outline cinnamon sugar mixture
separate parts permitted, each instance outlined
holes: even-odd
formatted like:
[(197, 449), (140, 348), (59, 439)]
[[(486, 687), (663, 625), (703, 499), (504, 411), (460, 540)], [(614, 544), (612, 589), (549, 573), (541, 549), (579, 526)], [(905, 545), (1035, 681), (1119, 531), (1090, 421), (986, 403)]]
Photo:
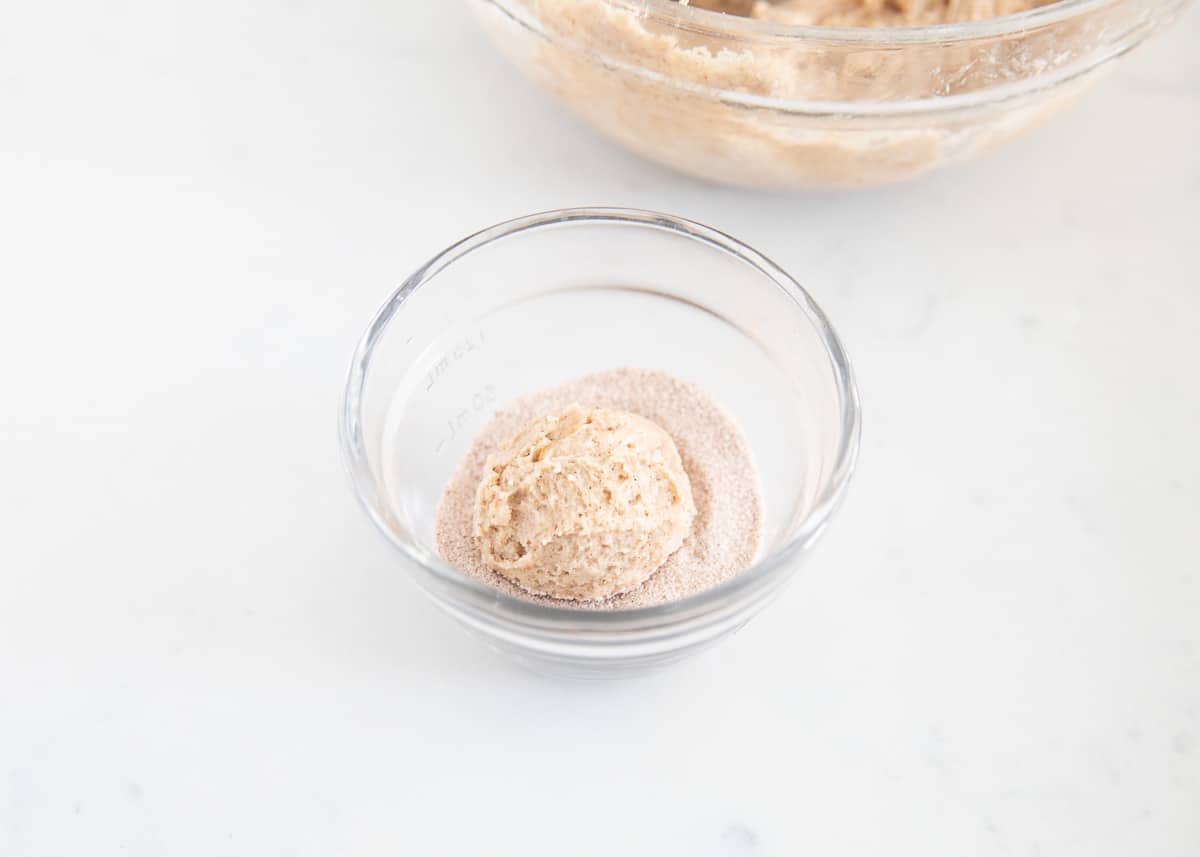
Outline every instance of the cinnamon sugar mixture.
[[(436, 542), (441, 558), (458, 569), (510, 595), (535, 602), (590, 609), (628, 609), (666, 603), (706, 590), (739, 574), (752, 564), (760, 546), (763, 512), (757, 474), (746, 441), (729, 415), (701, 389), (660, 371), (623, 369), (589, 375), (564, 385), (517, 400), (499, 412), (481, 431), (447, 486), (437, 513)], [(601, 600), (562, 600), (532, 593), (486, 566), (476, 535), (478, 496), (488, 457), (502, 448), (534, 421), (574, 405), (628, 412), (654, 422), (673, 439), (690, 485), (696, 515), (682, 545), (644, 583), (629, 591)]]

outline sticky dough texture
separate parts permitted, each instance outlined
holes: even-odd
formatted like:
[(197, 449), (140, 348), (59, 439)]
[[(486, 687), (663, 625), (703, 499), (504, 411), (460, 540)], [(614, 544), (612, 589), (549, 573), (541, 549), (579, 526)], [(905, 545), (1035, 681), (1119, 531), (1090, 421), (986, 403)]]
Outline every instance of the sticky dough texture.
[(940, 24), (976, 20), (1010, 14), (1045, 5), (1053, 0), (692, 0), (689, 5), (744, 17), (750, 17), (784, 24), (869, 27), (886, 27)]
[(654, 422), (627, 412), (574, 405), (535, 420), (507, 444), (488, 457), (476, 497), (475, 536), (484, 564), (530, 593), (583, 601), (603, 599), (637, 587), (651, 576), (685, 541), (696, 514), (690, 483), (673, 439)]
[[(985, 101), (972, 111), (933, 111), (889, 117), (826, 114), (773, 108), (749, 109), (738, 101), (743, 95), (795, 102), (895, 103), (988, 91), (1009, 81), (1024, 81), (1068, 66), (1089, 55), (1103, 33), (1128, 24), (1122, 11), (1097, 31), (1095, 22), (1037, 27), (1012, 38), (924, 44), (839, 45), (835, 26), (893, 27), (967, 20), (1039, 6), (1044, 0), (788, 0), (778, 3), (719, 0), (690, 3), (776, 23), (829, 25), (828, 41), (785, 39), (741, 42), (697, 28), (670, 26), (637, 5), (601, 0), (509, 0), (500, 4), (476, 0), (474, 5), (499, 45), (517, 64), (604, 133), (651, 160), (708, 181), (771, 189), (866, 186), (912, 178), (949, 163), (968, 159), (1039, 122), (1089, 87), (1096, 77), (1089, 74), (1026, 99)], [(543, 38), (496, 9), (511, 5), (536, 22)]]

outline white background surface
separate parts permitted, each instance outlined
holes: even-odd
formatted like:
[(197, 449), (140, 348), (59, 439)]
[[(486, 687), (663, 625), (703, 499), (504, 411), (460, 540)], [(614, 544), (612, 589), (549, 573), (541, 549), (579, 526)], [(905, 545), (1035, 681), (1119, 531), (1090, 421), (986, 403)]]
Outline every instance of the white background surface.
[[(1167, 35), (1141, 48), (1079, 108), (988, 159), (910, 186), (863, 193), (775, 197), (705, 187), (639, 162), (574, 123), (501, 63), (457, 2), (7, 2), (0, 16), (0, 855), (652, 854), (657, 855), (1194, 855), (1200, 852), (1200, 339), (1200, 17), (1194, 9)], [(617, 684), (577, 685), (533, 677), (490, 653), (426, 605), (352, 501), (337, 454), (333, 417), (351, 347), (386, 291), (436, 250), (472, 230), (523, 212), (577, 204), (621, 204), (668, 210), (731, 231), (788, 267), (828, 309), (855, 359), (866, 410), (862, 462), (847, 505), (805, 571), (775, 606), (721, 648), (669, 673)]]

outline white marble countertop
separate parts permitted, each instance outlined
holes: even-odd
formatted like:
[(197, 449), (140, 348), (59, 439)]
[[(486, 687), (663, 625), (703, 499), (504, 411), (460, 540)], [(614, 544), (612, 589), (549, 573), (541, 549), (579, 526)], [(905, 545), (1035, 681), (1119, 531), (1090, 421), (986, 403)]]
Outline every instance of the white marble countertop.
[[(904, 188), (784, 198), (713, 189), (658, 170), (597, 139), (518, 78), (479, 36), (460, 3), (65, 2), (9, 4), (0, 27), (0, 438), (0, 855), (766, 855), (1188, 857), (1200, 853), (1200, 148), (1200, 12), (1136, 52), (1082, 105), (989, 159)], [(351, 346), (387, 290), (435, 251), (477, 227), (530, 211), (582, 203), (665, 209), (733, 232), (790, 268), (830, 312), (855, 359), (866, 410), (861, 466), (846, 506), (800, 578), (767, 613), (718, 649), (666, 673), (618, 683), (566, 684), (528, 674), (470, 639), (422, 598), (353, 502), (338, 459), (334, 415)]]

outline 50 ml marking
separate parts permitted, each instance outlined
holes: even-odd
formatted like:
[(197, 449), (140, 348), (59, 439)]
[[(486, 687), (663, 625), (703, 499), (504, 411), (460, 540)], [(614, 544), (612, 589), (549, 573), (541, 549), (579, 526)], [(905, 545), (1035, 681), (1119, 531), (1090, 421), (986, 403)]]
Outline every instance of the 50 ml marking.
[(443, 449), (456, 438), (466, 425), (472, 416), (489, 408), (494, 404), (496, 397), (494, 385), (488, 384), (473, 394), (468, 407), (464, 407), (446, 421), (446, 430), (441, 439), (435, 447), (434, 454), (440, 454)]
[(430, 392), (440, 379), (452, 366), (472, 352), (483, 347), (484, 343), (484, 332), (480, 330), (473, 335), (469, 335), (457, 342), (435, 362), (425, 375), (424, 388), (426, 392)]

